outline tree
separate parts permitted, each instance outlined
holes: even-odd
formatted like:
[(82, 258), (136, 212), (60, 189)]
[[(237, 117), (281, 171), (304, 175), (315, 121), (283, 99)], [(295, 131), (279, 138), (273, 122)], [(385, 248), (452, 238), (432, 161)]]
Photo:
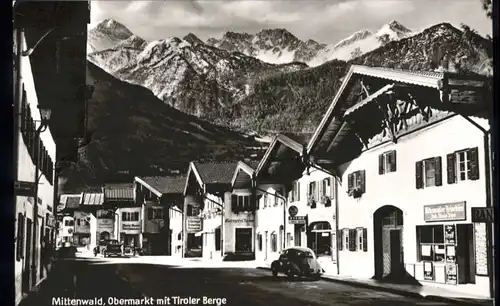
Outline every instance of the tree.
[(492, 17), (492, 0), (481, 0), (484, 11), (485, 10), (487, 17), (491, 19)]
[(356, 47), (351, 53), (351, 59), (354, 59), (361, 56), (363, 54), (360, 48), (361, 47)]

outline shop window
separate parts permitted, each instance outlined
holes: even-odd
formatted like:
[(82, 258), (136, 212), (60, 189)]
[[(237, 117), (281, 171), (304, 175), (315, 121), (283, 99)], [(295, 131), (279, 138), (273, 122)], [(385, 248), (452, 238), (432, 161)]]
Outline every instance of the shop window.
[(396, 170), (396, 152), (397, 151), (393, 150), (391, 151), (385, 152), (379, 155), (379, 174), (381, 175), (386, 173), (395, 172)]
[(259, 251), (262, 251), (262, 234), (259, 233), (257, 236), (257, 240), (258, 248)]
[(365, 177), (365, 170), (361, 170), (348, 174), (348, 188), (347, 192), (349, 196), (354, 196), (352, 197), (357, 198), (364, 194), (366, 190)]
[(478, 147), (469, 149), (463, 150), (448, 154), (447, 157), (447, 180), (448, 184), (453, 184), (459, 182), (457, 181), (475, 180), (479, 179), (478, 154)]
[(441, 157), (435, 157), (416, 162), (415, 168), (416, 170), (416, 188), (421, 189), (425, 187), (440, 186), (442, 185), (442, 176), (441, 161)]
[(277, 252), (277, 237), (276, 232), (272, 232), (271, 235), (271, 252)]
[(356, 249), (359, 251), (367, 252), (367, 229), (365, 228), (357, 228), (356, 231)]
[(444, 225), (436, 225), (434, 226), (417, 226), (418, 255), (417, 256), (419, 261), (445, 262)]

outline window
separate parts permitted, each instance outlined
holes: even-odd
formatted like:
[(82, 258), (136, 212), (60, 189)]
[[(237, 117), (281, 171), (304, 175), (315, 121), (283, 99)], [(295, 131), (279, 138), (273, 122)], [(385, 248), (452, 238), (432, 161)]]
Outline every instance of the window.
[(395, 172), (396, 170), (396, 152), (397, 151), (393, 150), (391, 151), (385, 152), (379, 155), (379, 174), (381, 175), (386, 173)]
[(418, 255), (417, 256), (419, 261), (445, 262), (444, 225), (436, 225), (434, 226), (417, 226)]
[(358, 197), (365, 193), (365, 170), (360, 170), (349, 174), (348, 177), (348, 194), (351, 196)]
[(358, 251), (362, 251), (367, 252), (367, 229), (365, 228), (357, 228), (356, 231), (356, 248)]
[(475, 180), (479, 179), (478, 154), (478, 147), (469, 149), (463, 150), (448, 154), (447, 157), (447, 178), (448, 184), (452, 184), (457, 183), (457, 181)]
[(187, 216), (198, 216), (199, 214), (199, 207), (192, 204), (188, 204), (187, 207)]
[(250, 195), (237, 195), (233, 194), (232, 196), (231, 194), (231, 203), (232, 211), (236, 212), (243, 211), (249, 211), (251, 210), (251, 206)]
[(320, 185), (316, 182), (310, 182), (308, 186), (308, 194), (307, 196), (308, 200), (308, 204), (312, 209), (316, 208), (316, 203), (318, 202), (319, 194), (318, 185)]
[(257, 240), (258, 248), (259, 251), (262, 251), (262, 234), (259, 233), (257, 236)]
[(349, 229), (344, 229), (343, 228), (342, 233), (343, 249), (345, 250), (349, 250), (350, 242), (350, 233)]
[(263, 199), (264, 205), (263, 203), (263, 208), (266, 208), (268, 205), (268, 195), (266, 194), (263, 195)]
[(162, 220), (163, 218), (163, 208), (159, 207), (149, 207), (148, 210), (148, 219), (151, 220)]
[(272, 232), (271, 235), (271, 252), (277, 252), (277, 237), (276, 232)]
[(97, 213), (97, 218), (113, 219), (114, 217), (114, 212), (110, 210), (98, 210)]
[(420, 161), (416, 162), (416, 188), (421, 189), (425, 187), (440, 186), (442, 185), (441, 157), (433, 157), (435, 158), (430, 158)]
[(291, 199), (290, 200), (291, 202), (300, 201), (300, 182), (296, 181), (292, 183)]
[(122, 221), (139, 221), (139, 212), (122, 212)]
[(73, 226), (74, 226), (74, 221), (72, 220), (68, 220), (67, 218), (64, 222), (64, 226), (70, 226), (68, 227)]
[(334, 197), (333, 184), (334, 186), (333, 178), (326, 178), (321, 181), (320, 190), (320, 202), (324, 204), (326, 208), (327, 207), (331, 206), (331, 201)]

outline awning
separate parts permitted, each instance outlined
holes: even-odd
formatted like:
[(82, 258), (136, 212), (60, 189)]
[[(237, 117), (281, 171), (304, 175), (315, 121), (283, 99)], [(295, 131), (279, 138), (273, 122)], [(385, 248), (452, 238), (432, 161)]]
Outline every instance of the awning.
[(394, 84), (390, 84), (385, 86), (373, 94), (363, 100), (362, 101), (347, 109), (344, 114), (344, 118), (350, 115), (364, 106), (365, 106), (379, 97), (383, 94), (384, 94), (395, 86)]

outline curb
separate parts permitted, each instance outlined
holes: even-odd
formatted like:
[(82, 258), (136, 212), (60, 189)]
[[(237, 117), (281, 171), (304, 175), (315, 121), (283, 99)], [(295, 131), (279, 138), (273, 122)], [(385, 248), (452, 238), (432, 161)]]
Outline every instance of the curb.
[[(322, 275), (321, 279), (329, 282), (333, 282), (347, 284), (357, 287), (370, 289), (380, 291), (391, 293), (402, 296), (432, 301), (439, 302), (452, 303), (455, 305), (493, 305), (493, 303), (487, 300), (482, 301), (468, 300), (463, 299), (459, 298), (451, 298), (439, 296), (434, 296), (430, 295), (426, 296), (419, 293), (409, 291), (401, 289), (378, 286), (359, 282), (355, 281), (347, 280), (336, 279), (323, 276)], [(260, 267), (260, 266), (255, 269), (267, 270), (269, 271), (272, 269), (268, 267)]]

